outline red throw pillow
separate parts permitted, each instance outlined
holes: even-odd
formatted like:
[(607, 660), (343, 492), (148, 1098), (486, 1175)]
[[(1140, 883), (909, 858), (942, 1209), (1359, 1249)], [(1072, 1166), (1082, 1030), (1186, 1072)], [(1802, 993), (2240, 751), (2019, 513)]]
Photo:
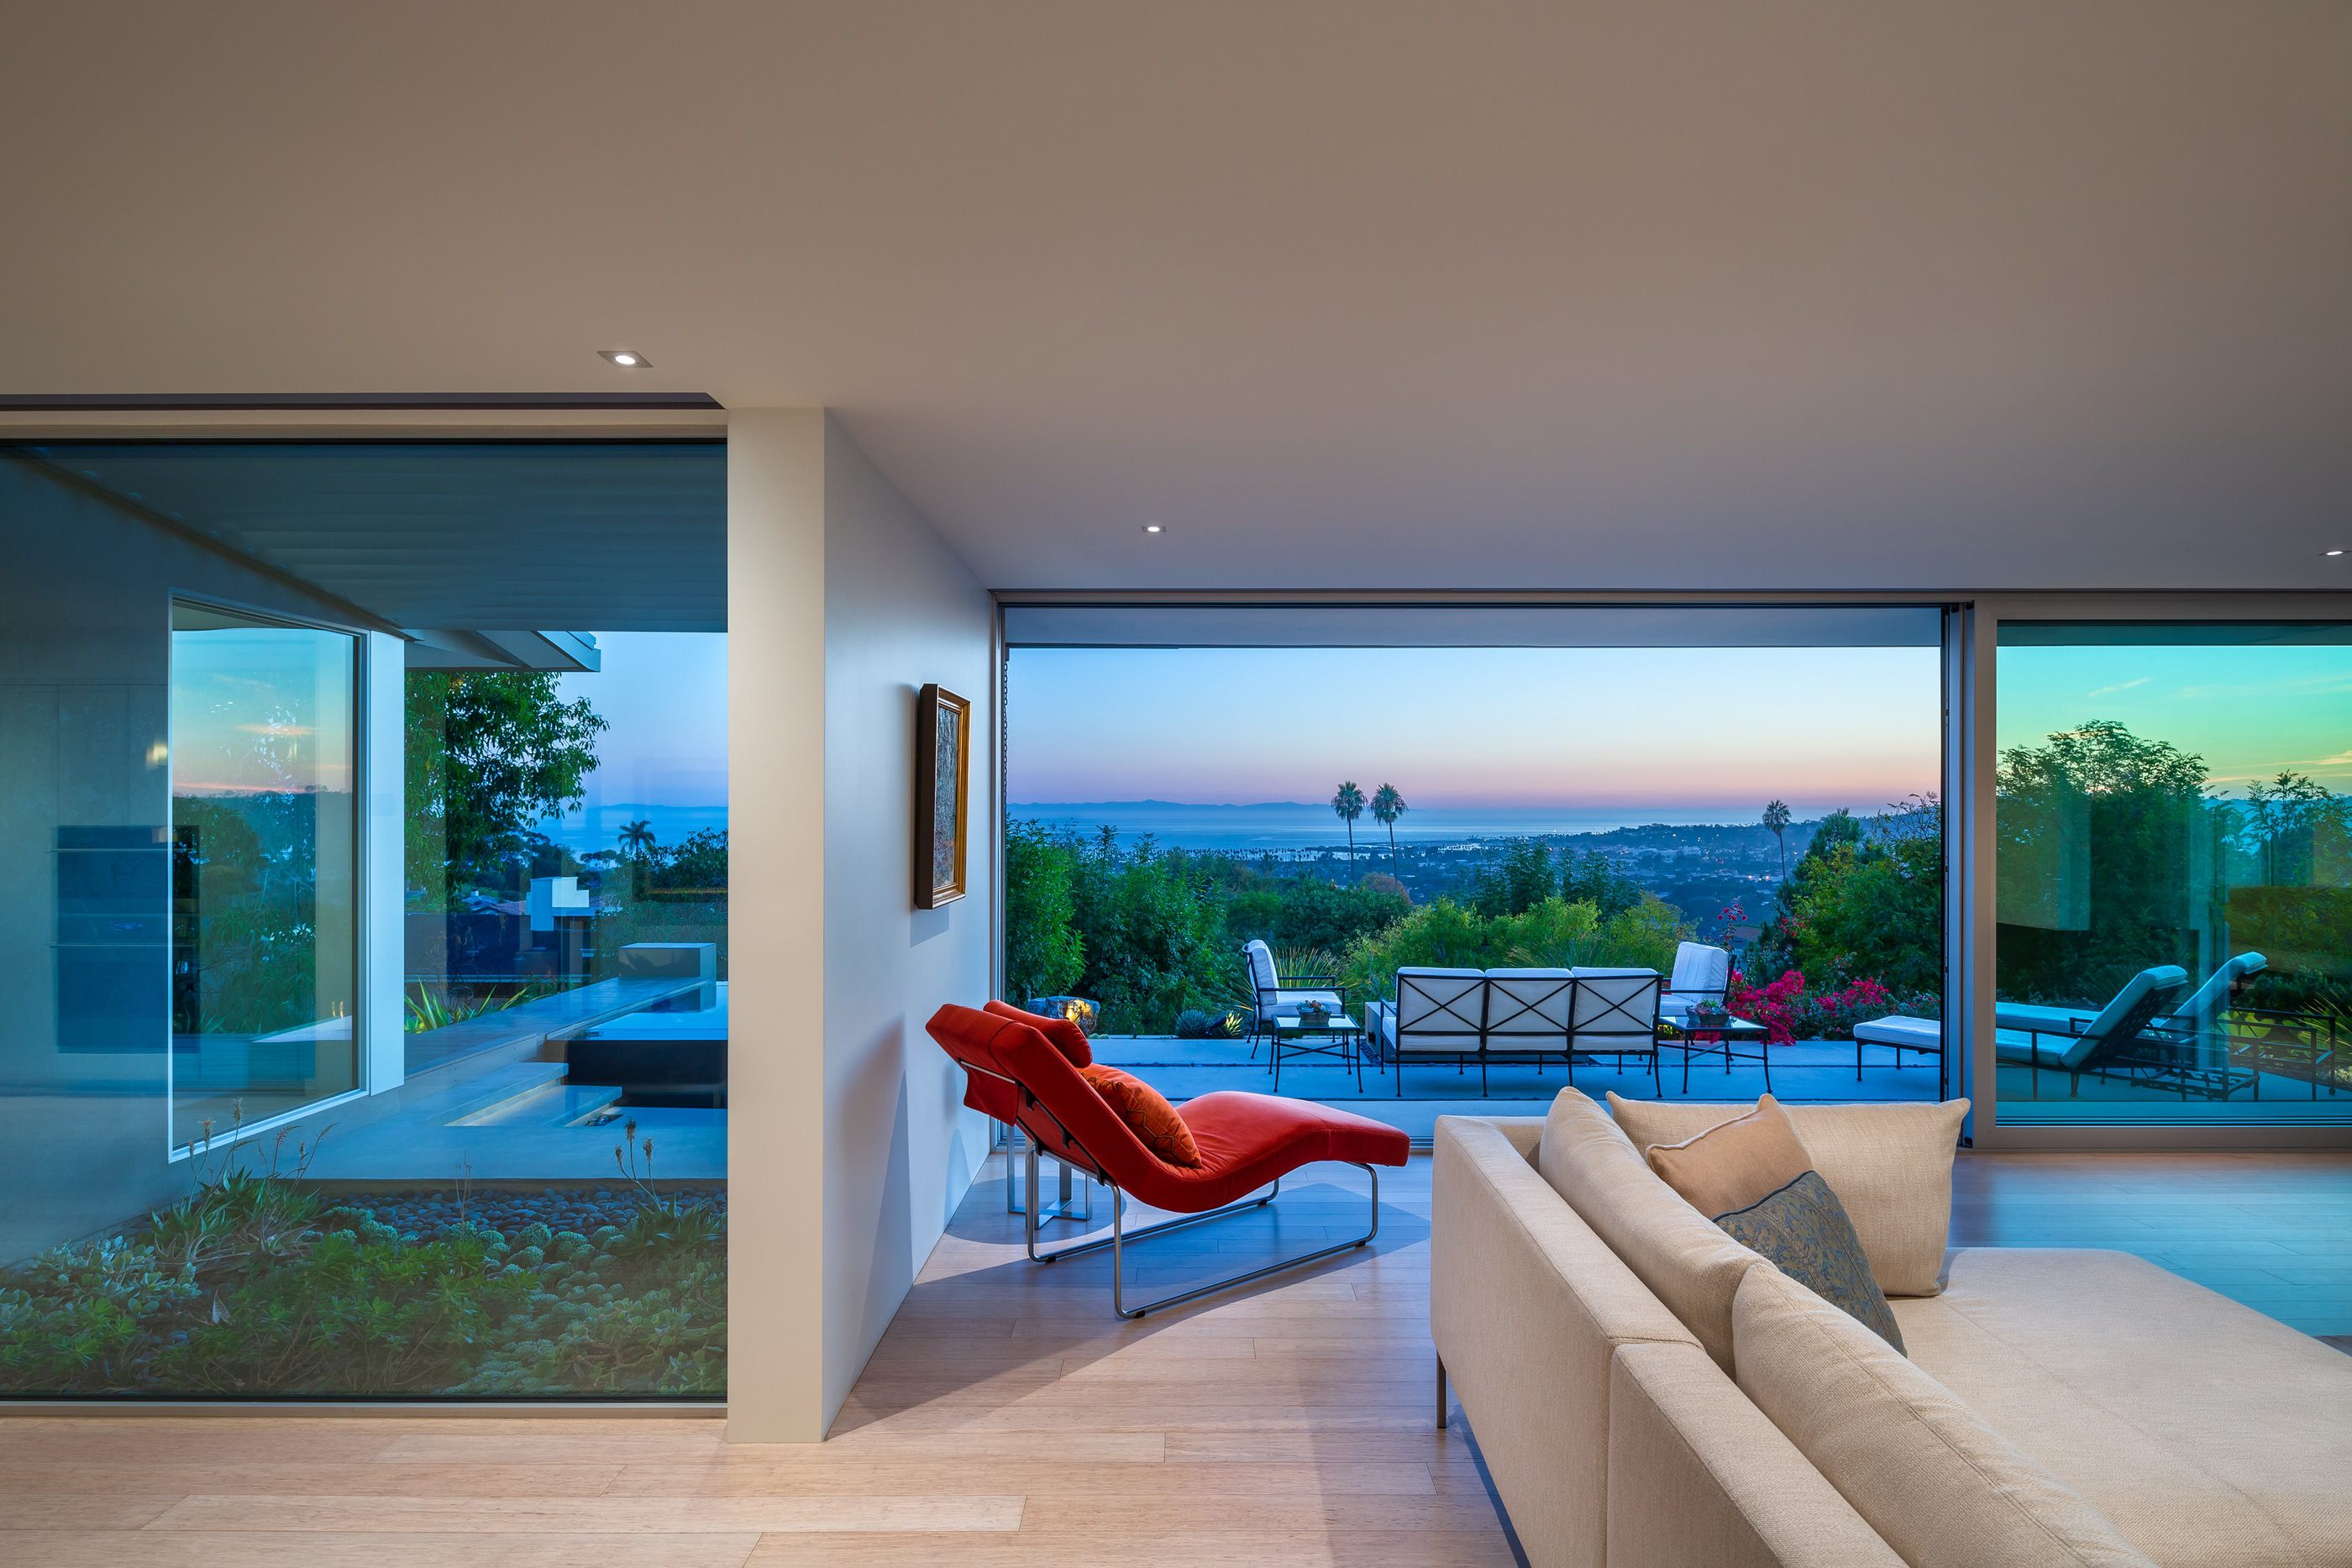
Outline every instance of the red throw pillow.
[(1028, 1024), (1045, 1036), (1075, 1067), (1083, 1068), (1090, 1064), (1093, 1060), (1086, 1033), (1076, 1023), (1066, 1018), (1026, 1012), (1001, 1000), (992, 999), (984, 1005), (988, 1012)]
[(1118, 1069), (1101, 1063), (1080, 1068), (1080, 1074), (1104, 1099), (1154, 1155), (1170, 1165), (1196, 1168), (1202, 1163), (1200, 1150), (1186, 1123), (1169, 1101), (1145, 1082)]

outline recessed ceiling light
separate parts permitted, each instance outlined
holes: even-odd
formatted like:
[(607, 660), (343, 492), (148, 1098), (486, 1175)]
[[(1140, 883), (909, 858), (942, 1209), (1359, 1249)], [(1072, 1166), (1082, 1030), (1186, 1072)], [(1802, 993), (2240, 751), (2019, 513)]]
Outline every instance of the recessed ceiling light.
[(648, 368), (650, 362), (646, 357), (636, 351), (625, 350), (599, 350), (601, 356), (616, 366), (626, 369)]
[(1148, 534), (1157, 535), (1163, 532), (1162, 525), (1155, 522), (1144, 524), (1141, 530)]
[(2330, 557), (2341, 557), (2347, 552), (2342, 549), (2330, 549), (2324, 553)]

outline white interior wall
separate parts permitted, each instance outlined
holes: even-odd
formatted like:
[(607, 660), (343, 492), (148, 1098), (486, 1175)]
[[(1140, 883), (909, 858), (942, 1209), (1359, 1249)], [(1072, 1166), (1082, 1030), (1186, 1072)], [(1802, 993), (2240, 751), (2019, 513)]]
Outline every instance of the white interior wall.
[(810, 1441), (822, 1437), (986, 1155), (985, 1120), (961, 1107), (961, 1076), (922, 1029), (940, 1002), (984, 998), (990, 978), (993, 779), (983, 745), (975, 755), (968, 824), (973, 839), (968, 897), (938, 912), (911, 908), (915, 702), (919, 685), (935, 680), (972, 699), (976, 737), (992, 727), (992, 601), (963, 563), (821, 410), (733, 412), (729, 451), (730, 757), (731, 919), (730, 1437), (748, 1441)]
[[(985, 740), (993, 728), (992, 604), (982, 583), (830, 417), (825, 425), (825, 958), (824, 1412), (831, 1422), (987, 1154), (986, 1120), (961, 1106), (962, 1074), (926, 1035), (924, 1022), (946, 1000), (975, 1005), (989, 994), (995, 779)], [(939, 910), (912, 909), (916, 703), (920, 685), (936, 681), (972, 701), (967, 896)]]
[(814, 1441), (823, 1436), (823, 1191), (824, 1180), (824, 422), (821, 410), (740, 411), (730, 418), (728, 471), (730, 907), (729, 1437), (744, 1441)]

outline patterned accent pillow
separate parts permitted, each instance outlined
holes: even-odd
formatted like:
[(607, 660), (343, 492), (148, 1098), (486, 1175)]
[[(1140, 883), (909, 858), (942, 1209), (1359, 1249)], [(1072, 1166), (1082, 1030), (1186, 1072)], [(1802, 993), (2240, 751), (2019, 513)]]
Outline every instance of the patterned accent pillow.
[(1899, 1354), (1905, 1352), (1899, 1328), (1885, 1298), (1875, 1282), (1853, 1225), (1838, 1197), (1818, 1172), (1809, 1170), (1747, 1207), (1716, 1217), (1717, 1223), (1729, 1235), (1775, 1264), (1780, 1271), (1873, 1330)]
[(1197, 1168), (1203, 1161), (1194, 1137), (1178, 1112), (1162, 1095), (1140, 1080), (1116, 1068), (1097, 1063), (1077, 1069), (1080, 1076), (1088, 1082), (1153, 1155), (1171, 1166)]

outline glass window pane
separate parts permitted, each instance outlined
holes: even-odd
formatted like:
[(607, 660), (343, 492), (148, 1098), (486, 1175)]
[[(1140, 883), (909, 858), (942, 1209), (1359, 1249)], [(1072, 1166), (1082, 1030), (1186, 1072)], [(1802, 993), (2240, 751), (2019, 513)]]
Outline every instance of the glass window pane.
[(2344, 1054), (2352, 1006), (2352, 627), (2315, 624), (2120, 622), (2004, 622), (1998, 642), (1997, 1051), (2000, 1114), (2005, 1121), (2335, 1120), (2352, 1112), (2352, 1061)]
[(281, 442), (0, 444), (0, 904), (14, 924), (0, 956), (0, 1136), (16, 1157), (0, 1219), (0, 1396), (17, 1397), (717, 1399), (726, 1392), (727, 889), (724, 446), (708, 442)]
[[(1009, 999), (1093, 1019), (1097, 1057), (1139, 1073), (1174, 1099), (1234, 1087), (1316, 1097), (1426, 1134), (1443, 1102), (1548, 1102), (1568, 1080), (1595, 1094), (1936, 1099), (1952, 1083), (1943, 1053), (1943, 612), (1931, 608), (1218, 608), (1098, 606), (1025, 609), (1006, 619), (1004, 967)], [(1401, 990), (1402, 970), (1654, 969), (1657, 1025), (1612, 1036), (1575, 1028), (1570, 992), (1540, 978), (1499, 980), (1438, 1000)]]
[(187, 602), (173, 606), (171, 658), (173, 1142), (194, 1145), (360, 1087), (355, 1030), (354, 638), (345, 633), (270, 622)]

